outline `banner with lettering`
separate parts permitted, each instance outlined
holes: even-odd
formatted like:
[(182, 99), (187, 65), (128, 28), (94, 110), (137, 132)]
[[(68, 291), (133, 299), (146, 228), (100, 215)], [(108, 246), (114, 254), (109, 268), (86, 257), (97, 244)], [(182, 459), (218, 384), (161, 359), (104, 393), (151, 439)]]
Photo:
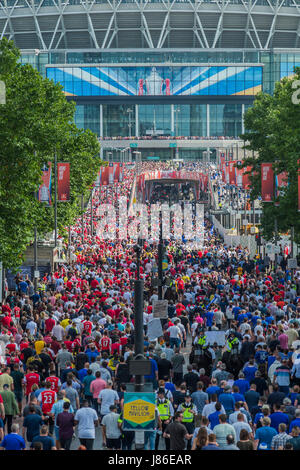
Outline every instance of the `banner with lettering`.
[(45, 164), (42, 169), (42, 183), (39, 188), (37, 197), (39, 201), (44, 203), (49, 206), (52, 204), (51, 192), (52, 188), (52, 163), (48, 161), (48, 166)]
[(241, 188), (242, 186), (243, 188), (243, 180), (244, 168), (242, 168), (242, 161), (237, 161), (236, 164), (237, 165), (235, 168), (235, 175), (236, 185)]
[(236, 161), (234, 160), (230, 161), (229, 162), (229, 184), (231, 185), (235, 185), (236, 183), (236, 169), (235, 167)]
[(57, 193), (58, 201), (64, 202), (65, 201), (69, 201), (70, 199), (70, 163), (66, 162), (61, 162), (57, 163)]
[(248, 167), (244, 167), (243, 178), (243, 188), (249, 190), (251, 186), (251, 184), (249, 176), (251, 175), (248, 173), (252, 171), (252, 167), (250, 166), (246, 166)]
[(229, 178), (229, 163), (227, 160), (225, 163), (225, 183), (228, 184), (229, 184), (230, 179)]
[(272, 163), (262, 163), (261, 166), (261, 193), (262, 201), (265, 202), (272, 202), (274, 195), (274, 172), (272, 167)]

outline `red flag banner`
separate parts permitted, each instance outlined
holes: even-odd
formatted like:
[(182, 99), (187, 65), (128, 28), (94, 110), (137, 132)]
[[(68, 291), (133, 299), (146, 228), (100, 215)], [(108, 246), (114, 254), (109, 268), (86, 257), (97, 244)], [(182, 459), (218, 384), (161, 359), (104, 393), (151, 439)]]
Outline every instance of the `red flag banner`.
[(101, 184), (104, 185), (108, 185), (109, 168), (108, 166), (104, 167), (103, 166), (100, 177), (101, 179)]
[(47, 167), (46, 163), (42, 169), (42, 183), (39, 188), (38, 193), (38, 199), (39, 201), (47, 204), (47, 205), (51, 205), (52, 203), (51, 197), (52, 177), (52, 163), (48, 161), (48, 165)]
[(243, 183), (242, 184), (244, 189), (250, 189), (251, 185), (250, 179), (249, 177), (249, 173), (252, 169), (252, 167), (250, 166), (248, 166), (244, 168), (244, 171), (242, 179), (243, 179)]
[(229, 184), (231, 185), (235, 185), (236, 183), (236, 175), (235, 171), (236, 169), (235, 167), (236, 161), (232, 160), (233, 161), (229, 161)]
[(272, 168), (272, 163), (262, 163), (261, 166), (261, 193), (262, 201), (265, 202), (272, 202), (274, 194), (274, 172)]
[(64, 202), (65, 201), (69, 201), (70, 199), (70, 163), (67, 162), (63, 163), (64, 162), (60, 162), (58, 163), (57, 164), (57, 173), (58, 177), (57, 182), (57, 189), (58, 201)]

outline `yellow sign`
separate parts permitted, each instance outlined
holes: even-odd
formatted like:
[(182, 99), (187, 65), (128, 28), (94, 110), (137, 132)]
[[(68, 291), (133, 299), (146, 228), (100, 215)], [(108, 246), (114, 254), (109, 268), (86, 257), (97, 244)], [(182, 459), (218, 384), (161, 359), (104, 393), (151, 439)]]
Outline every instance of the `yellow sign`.
[(128, 427), (136, 429), (147, 429), (152, 426), (155, 419), (155, 410), (156, 406), (155, 401), (155, 394), (149, 393), (144, 393), (142, 398), (138, 398), (136, 393), (126, 393), (126, 400), (124, 396), (124, 421), (126, 424), (126, 428)]

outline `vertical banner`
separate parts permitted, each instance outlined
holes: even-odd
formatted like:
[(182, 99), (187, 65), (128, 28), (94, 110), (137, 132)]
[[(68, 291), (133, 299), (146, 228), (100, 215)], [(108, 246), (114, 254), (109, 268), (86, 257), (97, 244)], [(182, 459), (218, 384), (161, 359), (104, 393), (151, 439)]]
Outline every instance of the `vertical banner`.
[(58, 163), (57, 164), (57, 173), (58, 177), (57, 182), (57, 191), (58, 201), (69, 201), (70, 199), (70, 163), (66, 162), (67, 163), (60, 162)]
[(109, 171), (109, 167), (107, 166), (105, 167), (103, 167), (101, 173), (101, 180), (100, 180), (102, 185), (108, 185), (108, 179)]
[[(281, 188), (287, 187), (288, 183), (288, 173), (284, 171), (279, 174), (275, 175), (275, 197), (278, 198), (284, 195), (284, 192)], [(276, 202), (275, 205), (279, 206), (279, 202)]]
[(234, 185), (236, 184), (236, 180), (235, 165), (236, 161), (232, 160), (233, 161), (229, 161), (229, 183), (230, 185)]
[(123, 175), (124, 171), (125, 163), (120, 163), (118, 164), (119, 166), (119, 173), (118, 180), (119, 182), (123, 182)]
[(47, 167), (46, 163), (42, 169), (42, 183), (39, 188), (38, 193), (38, 200), (41, 202), (46, 203), (49, 207), (52, 203), (51, 197), (52, 181), (52, 163), (48, 161), (48, 165)]
[(265, 202), (272, 202), (274, 194), (274, 172), (272, 168), (272, 163), (262, 163), (261, 166), (261, 193), (262, 201)]
[(108, 184), (113, 184), (114, 182), (114, 178), (115, 168), (116, 168), (114, 164), (115, 163), (110, 162), (108, 168)]
[(225, 183), (228, 184), (229, 184), (229, 163), (227, 160), (225, 163)]
[(116, 162), (115, 164), (114, 162), (114, 181), (115, 183), (120, 181), (120, 172), (122, 163), (120, 163)]
[(243, 180), (244, 168), (242, 168), (242, 161), (237, 161), (235, 169), (235, 173), (236, 185), (241, 188), (243, 185)]
[(250, 166), (248, 166), (244, 168), (243, 176), (242, 178), (243, 182), (242, 184), (244, 189), (250, 189), (251, 185), (251, 184), (250, 180), (249, 175), (252, 170), (252, 167)]

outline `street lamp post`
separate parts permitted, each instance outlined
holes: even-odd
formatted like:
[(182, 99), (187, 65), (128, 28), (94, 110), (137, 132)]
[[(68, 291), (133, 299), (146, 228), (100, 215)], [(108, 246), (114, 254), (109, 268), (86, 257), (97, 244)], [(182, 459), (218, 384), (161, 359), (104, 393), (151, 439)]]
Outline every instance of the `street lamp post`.
[(91, 190), (91, 199), (90, 197), (91, 203), (91, 237), (93, 237), (93, 187)]
[(163, 266), (162, 268), (163, 260), (163, 249), (162, 228), (162, 213), (161, 209), (159, 213), (160, 229), (159, 239), (158, 250), (158, 299), (162, 301), (163, 293)]

